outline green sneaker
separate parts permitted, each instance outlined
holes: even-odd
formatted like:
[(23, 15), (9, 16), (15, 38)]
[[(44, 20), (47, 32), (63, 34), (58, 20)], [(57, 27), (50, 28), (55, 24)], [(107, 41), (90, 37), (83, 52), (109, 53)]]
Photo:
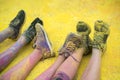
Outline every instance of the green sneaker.
[(89, 35), (91, 31), (90, 27), (85, 23), (83, 21), (79, 21), (76, 27), (76, 30), (78, 34), (82, 37), (82, 45), (81, 46), (86, 48), (86, 50), (84, 54), (85, 55), (86, 55), (92, 52), (92, 45), (91, 44), (92, 42), (89, 36)]
[(39, 24), (43, 25), (43, 22), (38, 18), (36, 18), (31, 24), (29, 27), (23, 34), (26, 38), (27, 39), (27, 43), (30, 43), (32, 41), (36, 34), (36, 30), (35, 27), (36, 23), (41, 23)]
[(43, 55), (42, 59), (51, 58), (49, 57), (53, 57), (56, 55), (53, 53), (52, 46), (49, 39), (48, 38), (47, 34), (44, 29), (43, 27), (44, 26), (39, 23), (38, 22), (35, 26), (37, 34), (36, 35), (36, 39), (34, 44), (33, 47), (34, 48), (38, 49), (42, 51)]
[(63, 45), (60, 49), (59, 51), (59, 55), (62, 55), (66, 58), (72, 55), (73, 52), (77, 49), (81, 47), (80, 44), (81, 46), (81, 37), (79, 35), (72, 33), (70, 33), (67, 37), (64, 44)]
[(104, 22), (101, 20), (99, 20), (95, 22), (94, 30), (95, 30), (94, 34), (93, 47), (94, 48), (96, 48), (100, 50), (104, 53), (106, 49), (106, 45), (108, 36), (109, 36), (110, 32), (109, 26)]
[(24, 22), (25, 18), (25, 12), (22, 10), (20, 10), (15, 18), (10, 22), (9, 26), (14, 32), (14, 34), (8, 38), (12, 39), (16, 39), (17, 38), (21, 27)]

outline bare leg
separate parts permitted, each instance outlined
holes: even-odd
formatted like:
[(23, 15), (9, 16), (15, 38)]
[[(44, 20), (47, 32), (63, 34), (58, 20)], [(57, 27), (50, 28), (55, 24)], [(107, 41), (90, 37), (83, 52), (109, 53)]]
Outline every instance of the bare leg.
[(65, 58), (66, 57), (61, 56), (60, 54), (54, 64), (50, 67), (48, 69), (35, 79), (36, 80), (50, 80), (51, 78), (55, 73), (58, 67), (64, 62)]
[(4, 74), (3, 75), (1, 78), (3, 80), (24, 80), (30, 72), (33, 67), (38, 63), (36, 62), (40, 62), (39, 61), (42, 56), (42, 52), (40, 50), (36, 49), (31, 53), (33, 54), (31, 54), (19, 63), (15, 66), (9, 70), (9, 71)]
[[(80, 48), (73, 53), (72, 56), (74, 56), (72, 57), (71, 56), (66, 59), (65, 62), (59, 67), (55, 74), (54, 77), (52, 80), (62, 79), (61, 80), (72, 80), (74, 77), (75, 74), (75, 75), (79, 66), (80, 62), (82, 58), (82, 56), (85, 51), (84, 48)], [(74, 58), (73, 57), (74, 57)]]
[(12, 46), (0, 55), (0, 71), (2, 71), (12, 60), (16, 57), (17, 53), (27, 42), (25, 37), (23, 36), (21, 36), (17, 42)]
[(101, 57), (101, 51), (97, 49), (93, 48), (92, 56), (88, 65), (82, 76), (81, 80), (99, 80), (100, 78), (100, 71)]
[(14, 33), (14, 31), (9, 27), (1, 32), (0, 33), (0, 44), (2, 42), (7, 38), (13, 35)]

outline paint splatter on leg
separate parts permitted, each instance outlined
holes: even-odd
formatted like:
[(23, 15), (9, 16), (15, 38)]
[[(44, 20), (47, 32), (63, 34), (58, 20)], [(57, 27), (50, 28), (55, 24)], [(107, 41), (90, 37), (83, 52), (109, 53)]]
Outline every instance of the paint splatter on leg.
[(70, 80), (70, 79), (67, 74), (66, 74), (63, 72), (59, 72), (59, 74), (58, 72), (52, 80)]
[(4, 80), (25, 80), (25, 79), (30, 72), (37, 63), (38, 63), (42, 56), (42, 54), (40, 50), (35, 49), (29, 56), (25, 58), (12, 68), (6, 72), (6, 73), (2, 75), (1, 79)]
[(0, 55), (0, 70), (1, 72), (4, 68), (5, 69), (6, 66), (16, 57), (17, 53), (26, 43), (27, 42), (24, 36), (21, 36), (19, 40), (11, 47), (4, 52)]

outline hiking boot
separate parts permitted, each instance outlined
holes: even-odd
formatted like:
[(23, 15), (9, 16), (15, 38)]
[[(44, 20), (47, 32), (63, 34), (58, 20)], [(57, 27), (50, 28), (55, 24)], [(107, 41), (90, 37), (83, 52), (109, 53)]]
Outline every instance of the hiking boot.
[(20, 29), (22, 26), (24, 22), (25, 18), (25, 12), (22, 10), (20, 10), (15, 18), (10, 22), (9, 26), (14, 32), (14, 34), (8, 38), (12, 39), (16, 39), (18, 36)]
[(51, 44), (45, 31), (43, 27), (40, 23), (37, 23), (35, 26), (37, 34), (36, 33), (36, 38), (35, 42), (33, 46), (33, 48), (35, 48), (42, 51), (43, 55), (42, 59), (43, 58), (44, 59), (52, 57), (56, 56), (55, 55), (53, 52)]
[(101, 20), (99, 20), (95, 22), (94, 30), (95, 30), (94, 34), (93, 47), (94, 48), (96, 48), (100, 50), (104, 53), (106, 49), (107, 38), (108, 38), (110, 32), (109, 27), (106, 23)]
[(39, 24), (43, 25), (43, 22), (38, 18), (36, 18), (31, 24), (29, 27), (23, 34), (26, 38), (27, 39), (27, 43), (30, 43), (32, 41), (36, 34), (36, 30), (35, 27), (36, 23), (41, 23)]
[(59, 51), (59, 55), (63, 55), (65, 58), (70, 57), (68, 56), (72, 55), (73, 52), (77, 49), (81, 47), (81, 37), (79, 35), (72, 33), (70, 33), (67, 37), (65, 41), (65, 42), (62, 47)]
[(82, 37), (82, 47), (86, 47), (84, 48), (86, 49), (84, 55), (86, 55), (92, 52), (92, 45), (91, 44), (92, 42), (89, 36), (89, 35), (91, 31), (90, 27), (85, 23), (83, 21), (79, 21), (76, 27), (76, 30), (78, 34)]

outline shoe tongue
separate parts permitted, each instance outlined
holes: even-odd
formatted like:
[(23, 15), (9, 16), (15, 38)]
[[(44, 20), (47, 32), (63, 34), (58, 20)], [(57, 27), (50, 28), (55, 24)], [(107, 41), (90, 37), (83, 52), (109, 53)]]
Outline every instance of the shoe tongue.
[(107, 25), (96, 25), (95, 30), (99, 32), (107, 32), (108, 30)]
[(96, 25), (95, 28), (96, 31), (101, 32), (102, 32), (102, 30), (101, 25)]
[(104, 24), (106, 25), (103, 25), (101, 30), (103, 31), (101, 32), (107, 32), (108, 30), (108, 25)]
[(78, 25), (77, 28), (78, 33), (79, 32), (83, 32), (87, 31), (87, 27), (84, 25)]
[(95, 26), (95, 30), (101, 32), (105, 32), (109, 29), (107, 27), (109, 26), (102, 21), (103, 20), (98, 20), (97, 22), (96, 20)]
[(14, 26), (17, 26), (20, 22), (20, 20), (16, 18), (14, 21), (15, 22), (10, 23)]

